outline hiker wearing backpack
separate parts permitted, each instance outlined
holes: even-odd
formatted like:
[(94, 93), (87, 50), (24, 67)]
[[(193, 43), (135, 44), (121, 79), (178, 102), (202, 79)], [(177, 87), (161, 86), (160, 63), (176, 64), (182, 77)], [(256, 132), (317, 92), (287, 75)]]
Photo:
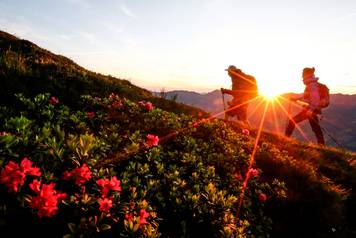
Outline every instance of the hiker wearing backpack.
[(239, 120), (247, 123), (247, 115), (248, 101), (256, 97), (257, 95), (257, 87), (256, 80), (253, 76), (245, 74), (242, 70), (237, 68), (233, 65), (230, 65), (226, 70), (231, 79), (232, 83), (232, 90), (221, 88), (222, 94), (228, 94), (232, 95), (233, 99), (228, 102), (229, 108), (225, 113), (225, 119), (227, 120), (231, 117), (236, 116), (238, 121)]
[(296, 124), (307, 119), (308, 119), (312, 129), (316, 136), (318, 144), (325, 145), (323, 133), (320, 126), (319, 121), (318, 115), (321, 115), (321, 110), (329, 105), (329, 90), (326, 85), (322, 84), (317, 81), (320, 79), (314, 76), (315, 68), (312, 68), (304, 68), (302, 74), (303, 82), (306, 87), (304, 93), (290, 98), (288, 99), (296, 101), (300, 100), (308, 103), (308, 106), (305, 106), (302, 111), (295, 116), (289, 120), (285, 133), (286, 136), (290, 137), (294, 129)]

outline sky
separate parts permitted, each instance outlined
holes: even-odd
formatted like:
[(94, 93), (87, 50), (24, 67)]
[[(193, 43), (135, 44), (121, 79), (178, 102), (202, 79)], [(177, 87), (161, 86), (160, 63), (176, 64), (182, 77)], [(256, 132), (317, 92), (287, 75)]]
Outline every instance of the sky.
[(207, 92), (223, 87), (228, 89), (231, 85), (231, 81), (225, 70), (229, 65), (233, 65), (256, 78), (260, 92), (267, 94), (290, 92), (302, 92), (304, 88), (301, 77), (303, 67), (315, 67), (319, 81), (329, 86), (331, 93), (356, 94), (356, 0), (166, 0), (63, 0), (59, 1), (41, 0), (0, 0), (0, 29), (21, 38), (29, 40), (46, 49), (74, 60), (78, 64), (92, 71), (125, 79), (138, 86), (154, 91), (185, 90), (200, 92)]

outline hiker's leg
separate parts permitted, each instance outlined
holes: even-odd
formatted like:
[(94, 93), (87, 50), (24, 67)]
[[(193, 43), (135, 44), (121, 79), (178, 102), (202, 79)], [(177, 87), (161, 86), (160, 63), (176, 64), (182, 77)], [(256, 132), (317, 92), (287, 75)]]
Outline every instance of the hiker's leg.
[(227, 121), (229, 120), (229, 114), (230, 110), (229, 112), (230, 107), (230, 105), (224, 112), (224, 120)]
[(323, 133), (320, 126), (319, 121), (317, 114), (314, 113), (310, 119), (309, 117), (309, 122), (314, 133), (315, 133), (317, 140), (318, 144), (325, 145), (325, 143)]
[(307, 119), (306, 110), (304, 110), (302, 111), (291, 119), (289, 119), (288, 124), (286, 128), (285, 135), (288, 137), (290, 137), (292, 134), (294, 130), (296, 124), (306, 119)]
[(237, 118), (237, 120), (242, 122), (246, 121), (247, 116), (246, 115), (246, 111), (244, 106), (240, 106), (238, 107), (234, 110), (236, 114)]
[(235, 108), (236, 105), (231, 107), (234, 108), (234, 109), (230, 111), (230, 115), (233, 117), (237, 116), (236, 117), (236, 120), (239, 121), (241, 116), (240, 115), (240, 109), (239, 108)]
[(247, 110), (248, 106), (246, 103), (244, 106), (243, 104), (240, 108), (241, 121), (242, 121), (246, 122), (247, 120)]
[(229, 117), (228, 112), (226, 112), (225, 111), (224, 118), (227, 122), (229, 119)]
[(246, 104), (247, 105), (243, 105), (241, 108), (241, 120), (246, 128), (247, 128), (251, 129), (251, 125), (249, 123), (247, 119), (247, 113), (248, 105)]

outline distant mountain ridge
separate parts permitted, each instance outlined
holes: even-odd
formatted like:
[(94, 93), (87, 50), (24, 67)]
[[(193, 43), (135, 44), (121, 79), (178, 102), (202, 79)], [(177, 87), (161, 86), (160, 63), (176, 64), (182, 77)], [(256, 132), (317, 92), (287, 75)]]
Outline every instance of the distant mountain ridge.
[[(330, 106), (323, 111), (323, 118), (321, 124), (324, 130), (324, 134), (328, 145), (338, 146), (330, 136), (332, 136), (339, 144), (348, 149), (356, 151), (356, 95), (330, 94)], [(163, 96), (168, 99), (174, 99), (178, 102), (201, 108), (206, 111), (212, 113), (212, 115), (219, 113), (223, 110), (223, 99), (220, 90), (216, 90), (203, 94), (190, 91), (177, 90), (165, 92)], [(285, 112), (276, 104), (275, 107), (276, 113), (276, 117), (274, 120), (271, 110), (267, 117), (263, 129), (278, 133), (283, 133), (287, 119)], [(249, 106), (249, 114), (254, 113), (248, 117), (250, 121), (254, 126), (258, 126), (260, 118), (262, 114), (263, 104), (254, 112), (253, 112), (258, 103), (257, 101)], [(308, 140), (315, 141), (314, 135), (307, 121), (300, 123), (300, 125)], [(306, 140), (302, 134), (295, 129), (294, 135), (297, 139)], [(291, 112), (292, 117), (300, 110), (296, 107), (292, 107)], [(288, 110), (288, 103), (281, 100), (281, 104)], [(225, 95), (224, 98), (226, 108), (226, 102), (231, 99), (229, 95)], [(154, 94), (158, 95), (161, 93), (156, 93)], [(222, 118), (222, 114), (218, 116)]]

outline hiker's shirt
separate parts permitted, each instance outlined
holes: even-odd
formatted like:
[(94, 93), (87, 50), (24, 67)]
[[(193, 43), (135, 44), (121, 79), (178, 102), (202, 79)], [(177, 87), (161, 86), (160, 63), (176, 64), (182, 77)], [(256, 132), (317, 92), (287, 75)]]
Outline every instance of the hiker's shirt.
[(320, 99), (319, 86), (318, 82), (319, 78), (312, 76), (312, 77), (305, 79), (306, 88), (305, 89), (304, 93), (297, 96), (296, 97), (297, 100), (300, 100), (305, 102), (309, 105), (305, 108), (319, 114), (321, 113), (320, 104)]

